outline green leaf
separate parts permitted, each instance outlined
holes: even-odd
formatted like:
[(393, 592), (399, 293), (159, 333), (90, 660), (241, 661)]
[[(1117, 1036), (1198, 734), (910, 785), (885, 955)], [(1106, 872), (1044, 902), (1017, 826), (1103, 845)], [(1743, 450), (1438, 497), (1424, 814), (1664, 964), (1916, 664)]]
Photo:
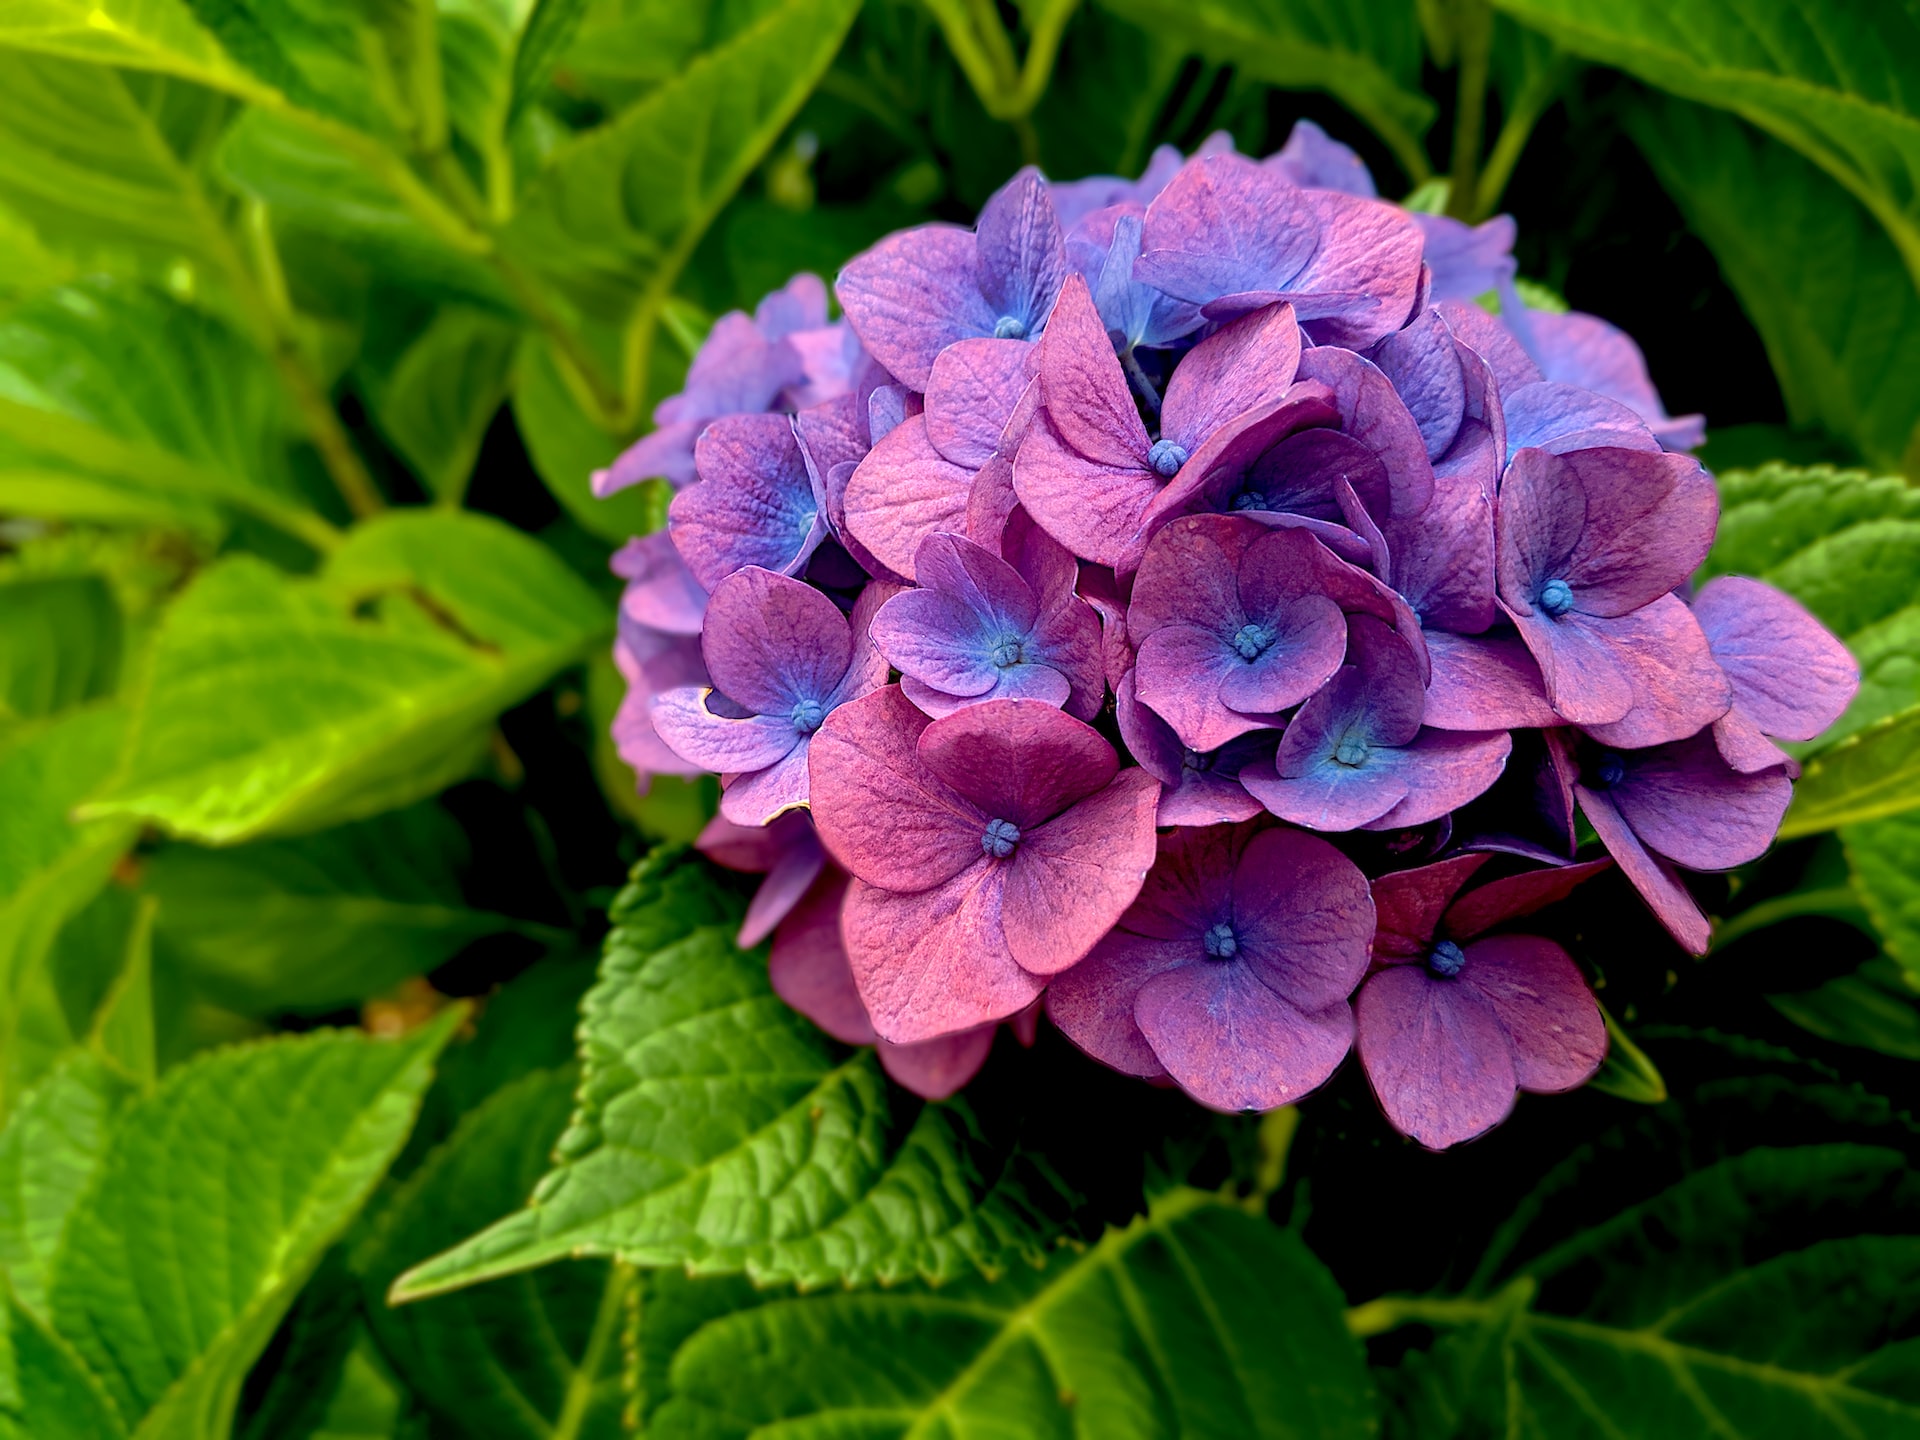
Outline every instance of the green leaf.
[(1904, 966), (1910, 977), (1920, 977), (1920, 813), (1909, 813), (1847, 826), (1839, 833), (1852, 874), (1852, 884), (1888, 954)]
[(219, 845), (276, 831), (306, 830), (356, 819), (420, 799), (472, 771), (486, 748), (488, 728), (498, 712), (522, 700), (599, 641), (612, 619), (593, 592), (556, 556), (525, 535), (483, 515), (397, 511), (357, 527), (317, 580), (294, 580), (247, 556), (230, 558), (204, 571), (173, 607), (159, 631), (121, 766), (86, 813), (152, 820), (185, 837)]
[(491, 420), (508, 395), (520, 331), (494, 314), (469, 307), (448, 307), (440, 310), (404, 351), (389, 373), (374, 378), (366, 395), (380, 431), (421, 478), (430, 494), (446, 503), (459, 503)]
[(617, 543), (653, 529), (647, 498), (635, 487), (602, 500), (591, 494), (591, 472), (609, 466), (623, 447), (583, 410), (563, 379), (547, 340), (532, 337), (521, 353), (512, 401), (514, 418), (534, 466), (553, 497), (590, 533)]
[(43, 1320), (48, 1319), (46, 1281), (72, 1212), (100, 1163), (111, 1125), (132, 1094), (131, 1085), (97, 1056), (73, 1051), (21, 1098), (0, 1134), (0, 1268), (17, 1302)]
[(1803, 5), (1793, 0), (1693, 0), (1680, 6), (1658, 0), (1616, 0), (1600, 7), (1580, 0), (1495, 0), (1500, 9), (1541, 30), (1575, 55), (1617, 66), (1652, 85), (1704, 104), (1731, 111), (1802, 152), (1855, 194), (1889, 232), (1920, 284), (1920, 198), (1913, 185), (1920, 163), (1920, 14), (1905, 6)]
[(1785, 840), (1898, 815), (1920, 805), (1920, 708), (1877, 723), (1809, 759), (1794, 789), (1794, 797), (1779, 834)]
[[(53, 1322), (105, 1389), (128, 1426), (143, 1438), (225, 1435), (247, 1371), (324, 1251), (348, 1224), (405, 1138), (435, 1057), (461, 1016), (456, 1009), (403, 1042), (381, 1042), (353, 1033), (318, 1033), (230, 1049), (193, 1061), (171, 1073), (152, 1096), (132, 1104), (114, 1130), (94, 1184), (73, 1214), (49, 1285)], [(219, 1277), (219, 1284), (180, 1284), (181, 1276)]]
[(468, 853), (465, 839), (450, 814), (429, 803), (308, 836), (223, 849), (170, 845), (147, 859), (142, 886), (159, 901), (159, 934), (168, 959), (218, 1002), (246, 1012), (323, 1011), (357, 1002), (440, 965), (475, 939), (515, 926), (508, 917), (472, 909), (463, 900), (458, 875)]
[(110, 589), (98, 575), (77, 575), (29, 579), (0, 584), (0, 722), (20, 717), (44, 717), (81, 703), (110, 696), (118, 683), (122, 645), (122, 617)]
[(1596, 1090), (1634, 1103), (1656, 1105), (1666, 1101), (1668, 1093), (1665, 1082), (1654, 1062), (1635, 1043), (1610, 1012), (1602, 1005), (1608, 1040), (1607, 1053), (1600, 1070), (1589, 1083)]
[(1865, 963), (1856, 972), (1831, 980), (1812, 990), (1768, 995), (1767, 1000), (1776, 1010), (1811, 1033), (1833, 1042), (1876, 1050), (1902, 1059), (1920, 1060), (1920, 989), (1897, 962), (1881, 956)]
[(1374, 1434), (1373, 1396), (1357, 1347), (1341, 1326), (1339, 1289), (1294, 1233), (1183, 1190), (1125, 1229), (1114, 1229), (1085, 1253), (1058, 1252), (1044, 1268), (1018, 1267), (995, 1284), (973, 1279), (947, 1287), (776, 1299), (706, 1321), (678, 1346), (668, 1370), (669, 1394), (646, 1424), (654, 1440), (794, 1434), (930, 1437), (1077, 1435), (1111, 1440), (1346, 1439)]
[(1920, 407), (1920, 292), (1899, 251), (1841, 185), (1792, 150), (1715, 111), (1669, 99), (1651, 99), (1628, 113), (1628, 128), (1690, 224), (1705, 240), (1762, 338), (1792, 420), (1845, 437), (1869, 463), (1890, 470), (1903, 467)]
[(123, 964), (95, 1016), (88, 1038), (89, 1047), (104, 1061), (142, 1088), (150, 1088), (157, 1077), (154, 991), (152, 957), (155, 902), (147, 896), (138, 905), (125, 943)]
[(177, 75), (255, 99), (272, 99), (271, 94), (230, 57), (181, 0), (19, 0), (0, 13), (0, 45), (82, 61)]
[[(509, 123), (539, 98), (548, 85), (555, 68), (573, 40), (589, 7), (587, 0), (534, 0), (517, 42), (514, 55)], [(692, 7), (675, 7), (686, 11)]]
[(34, 1314), (0, 1290), (0, 1334), (10, 1351), (12, 1388), (0, 1394), (0, 1440), (120, 1440), (129, 1433), (108, 1396), (74, 1352)]
[(1321, 90), (1332, 95), (1379, 134), (1416, 184), (1430, 173), (1420, 142), (1438, 111), (1422, 85), (1422, 37), (1415, 5), (1342, 4), (1334, 0), (1100, 0), (1106, 8), (1152, 33), (1160, 42), (1226, 65), (1253, 79), (1283, 88)]
[(568, 1071), (535, 1071), (495, 1092), (414, 1172), (386, 1206), (355, 1255), (355, 1267), (364, 1279), (372, 1330), (392, 1366), (451, 1432), (477, 1440), (546, 1440), (551, 1434), (618, 1437), (622, 1404), (620, 1331), (634, 1274), (605, 1260), (550, 1267), (408, 1306), (388, 1308), (385, 1294), (401, 1270), (465, 1236), (520, 1200), (540, 1177), (571, 1110), (574, 1076)]
[(292, 432), (280, 385), (269, 364), (221, 321), (150, 288), (105, 280), (85, 282), (33, 300), (0, 319), (0, 508), (56, 518), (168, 518), (189, 528), (204, 528), (214, 506), (243, 511), (320, 545), (335, 533), (309, 507), (293, 479), (286, 448)]
[(964, 1103), (924, 1104), (887, 1084), (870, 1049), (848, 1054), (773, 995), (760, 952), (742, 952), (733, 944), (744, 902), (703, 863), (678, 851), (660, 851), (643, 863), (615, 905), (599, 982), (587, 998), (581, 1036), (584, 1071), (578, 1108), (528, 1206), (399, 1278), (395, 1298), (415, 1299), (571, 1256), (608, 1255), (633, 1263), (807, 1284), (949, 1277), (1033, 1257), (1051, 1234), (1060, 1197), (1045, 1175), (1013, 1146), (988, 1144)]

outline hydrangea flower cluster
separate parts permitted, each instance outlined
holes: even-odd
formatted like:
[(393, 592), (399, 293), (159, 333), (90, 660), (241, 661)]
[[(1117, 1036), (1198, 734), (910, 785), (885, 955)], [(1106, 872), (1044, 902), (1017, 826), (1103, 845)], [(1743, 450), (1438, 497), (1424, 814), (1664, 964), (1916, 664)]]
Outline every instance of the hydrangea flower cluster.
[[(1516, 293), (1510, 219), (1473, 227), (1383, 202), (1358, 157), (1303, 121), (1280, 152), (1260, 162), (1213, 141), (1190, 158), (1163, 148), (1141, 178), (1051, 183), (1029, 168), (993, 196), (973, 228), (930, 224), (890, 236), (848, 264), (835, 284), (842, 320), (813, 276), (718, 324), (655, 430), (595, 480), (603, 491), (658, 475), (676, 486), (666, 529), (625, 546), (618, 658), (630, 686), (615, 738), (639, 774), (719, 774), (724, 798), (701, 846), (720, 863), (765, 875), (740, 941), (770, 936), (776, 990), (842, 1041), (878, 1044), (889, 1071), (923, 1095), (950, 1094), (980, 1066), (1003, 1020), (1030, 1041), (1038, 1006), (1089, 1056), (1225, 1111), (1266, 1110), (1310, 1093), (1355, 1049), (1391, 1124), (1436, 1149), (1484, 1133), (1527, 1091), (1564, 1091), (1587, 1081), (1605, 1054), (1604, 1016), (1574, 960), (1514, 924), (1614, 864), (1686, 949), (1704, 951), (1709, 927), (1675, 868), (1719, 871), (1757, 858), (1776, 835), (1797, 769), (1778, 742), (1811, 740), (1846, 708), (1859, 678), (1849, 654), (1791, 599), (1745, 578), (1689, 589), (1717, 524), (1715, 483), (1688, 451), (1704, 436), (1699, 416), (1669, 417), (1630, 338), (1594, 316), (1525, 309)], [(1580, 814), (1611, 857), (1574, 864)]]

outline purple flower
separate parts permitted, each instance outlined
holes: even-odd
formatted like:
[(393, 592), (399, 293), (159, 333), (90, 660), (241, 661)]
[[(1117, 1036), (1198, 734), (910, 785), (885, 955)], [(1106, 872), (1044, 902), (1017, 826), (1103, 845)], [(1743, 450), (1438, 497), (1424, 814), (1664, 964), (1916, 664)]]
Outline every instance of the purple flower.
[[(1187, 160), (1176, 147), (1163, 144), (1155, 149), (1140, 177), (1132, 181), (1113, 176), (1097, 175), (1074, 181), (1050, 181), (1050, 191), (1061, 226), (1070, 228), (1096, 211), (1119, 205), (1137, 205), (1144, 208), (1180, 170)], [(1231, 150), (1232, 139), (1220, 132), (1205, 141), (1197, 153), (1212, 153), (1223, 145)]]
[(797, 332), (827, 326), (826, 289), (819, 277), (803, 273), (762, 301), (753, 318), (733, 311), (717, 320), (693, 361), (683, 391), (662, 401), (653, 414), (657, 428), (592, 477), (593, 494), (602, 498), (652, 477), (664, 477), (678, 488), (695, 480), (694, 443), (710, 421), (727, 415), (765, 413), (778, 407), (788, 387), (806, 385), (810, 379), (802, 354), (791, 338)]
[[(839, 706), (885, 685), (887, 666), (866, 636), (872, 614), (892, 591), (879, 583), (868, 587), (855, 608), (851, 623), (824, 594), (801, 582), (754, 566), (731, 574), (717, 586), (710, 601), (701, 648), (714, 688), (690, 686), (662, 693), (653, 704), (653, 722), (660, 736), (680, 758), (723, 777), (721, 813), (738, 825), (760, 825), (808, 801), (807, 750), (824, 720)], [(724, 702), (718, 714), (711, 704), (716, 699)]]
[(878, 1033), (900, 1044), (954, 1033), (1011, 1015), (1033, 1002), (1051, 976), (1079, 961), (1133, 900), (1152, 861), (1158, 783), (1140, 768), (1118, 771), (1115, 752), (1092, 728), (1048, 705), (1030, 700), (994, 700), (931, 722), (893, 686), (834, 712), (812, 749), (814, 818), (829, 853), (856, 877), (844, 910), (843, 932), (859, 989)]
[(975, 232), (946, 225), (926, 225), (890, 236), (848, 264), (835, 284), (840, 303), (867, 350), (894, 376), (917, 390), (927, 390), (935, 358), (949, 345), (971, 337), (1035, 340), (1044, 330), (1067, 269), (1062, 235), (1044, 179), (1029, 166), (995, 194), (982, 211)]
[(976, 490), (999, 487), (1011, 493), (1010, 462), (1025, 433), (1036, 395), (1027, 368), (1036, 351), (1032, 346), (1010, 340), (968, 339), (949, 345), (932, 364), (923, 414), (904, 416), (849, 473), (844, 492), (845, 525), (852, 539), (891, 571), (912, 579), (917, 549), (929, 534), (967, 532)]
[[(1084, 281), (1076, 274), (1065, 284), (1052, 327), (1039, 353), (1043, 409), (1020, 447), (1012, 478), (1017, 495), (1037, 522), (1080, 557), (1108, 566), (1137, 561), (1148, 511), (1179, 476), (1205, 474), (1240, 422), (1284, 403), (1300, 354), (1299, 330), (1285, 305), (1246, 316), (1199, 343), (1177, 367), (1160, 410), (1161, 436), (1150, 438)], [(1333, 414), (1324, 403), (1300, 413), (1299, 423), (1326, 422)]]
[(1425, 693), (1413, 651), (1388, 626), (1369, 616), (1350, 619), (1346, 662), (1328, 684), (1307, 700), (1289, 723), (1273, 762), (1243, 769), (1240, 782), (1275, 815), (1318, 831), (1416, 827), (1441, 817), (1486, 791), (1501, 774), (1512, 744), (1505, 731), (1484, 733), (1422, 729)]
[(1134, 676), (1138, 699), (1168, 722), (1185, 746), (1199, 752), (1213, 750), (1242, 733), (1277, 724), (1278, 713), (1299, 704), (1337, 672), (1346, 648), (1346, 625), (1341, 606), (1315, 588), (1317, 541), (1297, 530), (1271, 530), (1235, 517), (1205, 516), (1184, 519), (1160, 532), (1144, 556), (1128, 614), (1129, 631), (1138, 655)]
[(1705, 634), (1713, 656), (1731, 683), (1733, 707), (1714, 723), (1714, 739), (1723, 758), (1736, 770), (1747, 774), (1792, 762), (1773, 740), (1808, 741), (1815, 739), (1840, 717), (1859, 689), (1860, 667), (1844, 646), (1794, 600), (1764, 583), (1729, 575), (1710, 582), (1694, 597), (1693, 612)]
[(783, 575), (797, 575), (828, 533), (824, 488), (812, 473), (796, 438), (792, 420), (783, 415), (740, 415), (715, 420), (701, 435), (694, 451), (700, 482), (678, 492), (668, 510), (668, 533), (695, 580), (709, 591), (734, 572), (753, 565)]
[(1246, 820), (1262, 813), (1263, 808), (1238, 781), (1242, 769), (1258, 760), (1270, 760), (1279, 735), (1274, 730), (1252, 731), (1228, 741), (1212, 751), (1198, 752), (1182, 744), (1172, 727), (1136, 699), (1134, 674), (1130, 670), (1118, 682), (1115, 692), (1116, 721), (1127, 750), (1151, 774), (1163, 784), (1156, 817), (1158, 826), (1200, 826)]
[(1178, 299), (1203, 307), (1209, 318), (1226, 319), (1279, 302), (1288, 302), (1317, 343), (1366, 347), (1401, 326), (1411, 313), (1420, 277), (1421, 234), (1405, 211), (1385, 202), (1293, 185), (1283, 174), (1237, 155), (1221, 154), (1192, 159), (1148, 207), (1136, 277)]
[(1488, 856), (1462, 856), (1425, 867), (1381, 876), (1372, 885), (1377, 918), (1373, 970), (1355, 1001), (1359, 1053), (1375, 1095), (1392, 1126), (1430, 1149), (1441, 1150), (1489, 1131), (1510, 1113), (1518, 1090), (1553, 1094), (1576, 1088), (1593, 1076), (1606, 1052), (1607, 1034), (1597, 1003), (1575, 964), (1560, 946), (1539, 937), (1483, 932), (1555, 902), (1609, 863), (1604, 861), (1512, 876), (1455, 898)]
[(1330, 190), (1367, 199), (1377, 198), (1377, 188), (1364, 162), (1352, 148), (1331, 138), (1321, 127), (1308, 119), (1298, 119), (1282, 148), (1262, 161), (1265, 167), (1277, 171), (1295, 184), (1304, 187)]
[(682, 687), (708, 685), (709, 679), (697, 636), (673, 634), (643, 626), (623, 614), (619, 617), (613, 659), (628, 687), (610, 729), (619, 757), (636, 772), (638, 793), (645, 794), (652, 774), (687, 776), (701, 774), (703, 767), (685, 760), (669, 748), (653, 727), (653, 702), (659, 694)]
[(1646, 750), (1620, 751), (1589, 744), (1576, 753), (1556, 732), (1549, 731), (1550, 751), (1571, 794), (1609, 852), (1665, 926), (1691, 954), (1705, 954), (1710, 940), (1710, 925), (1665, 861), (1700, 871), (1725, 870), (1757, 859), (1773, 843), (1793, 789), (1783, 766), (1747, 775), (1734, 770), (1721, 756), (1710, 731)]
[[(998, 1026), (993, 1023), (934, 1039), (903, 1045), (893, 1045), (877, 1036), (859, 993), (841, 936), (841, 915), (850, 877), (832, 868), (811, 888), (779, 926), (769, 955), (769, 979), (776, 994), (835, 1039), (850, 1045), (875, 1045), (882, 1067), (898, 1083), (926, 1099), (945, 1099), (965, 1085), (985, 1063)], [(1023, 1042), (1031, 1044), (1030, 1028)]]
[(1097, 716), (1105, 696), (1098, 619), (1073, 593), (1078, 568), (1072, 556), (1019, 513), (1008, 531), (1007, 560), (959, 536), (935, 533), (920, 544), (914, 566), (920, 587), (897, 594), (876, 613), (871, 636), (885, 658), (902, 673), (902, 690), (918, 707), (937, 718), (969, 704), (1000, 698), (1036, 698), (1089, 722)]
[(1290, 830), (1243, 825), (1177, 831), (1161, 840), (1158, 858), (1138, 899), (1084, 963), (1056, 979), (1048, 995), (1048, 1011), (1061, 1031), (1095, 1058), (1127, 1074), (1170, 1077), (1200, 1103), (1221, 1111), (1266, 1110), (1298, 1100), (1327, 1080), (1352, 1045), (1353, 1017), (1346, 1000), (1365, 972), (1374, 912), (1366, 881), (1356, 866), (1323, 840)]
[(1518, 266), (1511, 253), (1518, 229), (1512, 217), (1502, 214), (1473, 227), (1449, 216), (1419, 213), (1411, 217), (1423, 236), (1422, 258), (1431, 272), (1429, 296), (1432, 301), (1454, 300), (1471, 302), (1490, 292), (1499, 293), (1504, 311), (1510, 305), (1517, 310), (1519, 303), (1513, 284)]
[(635, 624), (672, 635), (698, 636), (702, 627), (708, 598), (707, 589), (694, 578), (668, 534), (663, 531), (629, 540), (608, 562), (613, 573), (626, 581), (621, 600), (621, 614)]
[(1731, 696), (1689, 611), (1672, 593), (1705, 558), (1718, 516), (1712, 479), (1689, 457), (1620, 449), (1583, 450), (1557, 456), (1535, 448), (1517, 453), (1500, 491), (1496, 515), (1499, 601), (1541, 669), (1547, 694), (1559, 715), (1582, 726), (1605, 726), (1638, 711), (1633, 736), (1606, 737), (1607, 743), (1646, 744), (1690, 733), (1725, 711)]
[(1099, 316), (1117, 353), (1128, 359), (1135, 346), (1164, 346), (1193, 332), (1204, 323), (1199, 307), (1177, 299), (1135, 278), (1135, 264), (1141, 253), (1144, 204), (1119, 204), (1090, 213), (1068, 232), (1066, 243), (1070, 263), (1086, 283)]
[(1664, 449), (1676, 451), (1692, 450), (1701, 444), (1705, 435), (1704, 418), (1698, 414), (1669, 417), (1651, 380), (1639, 347), (1623, 332), (1600, 318), (1578, 312), (1555, 313), (1535, 311), (1526, 313), (1533, 353), (1546, 379), (1575, 385), (1627, 405), (1647, 424)]
[(826, 858), (806, 810), (788, 810), (764, 826), (741, 826), (721, 815), (714, 816), (695, 841), (695, 847), (716, 863), (739, 872), (765, 875), (748, 909), (736, 942), (743, 948), (751, 948), (767, 936), (794, 908), (822, 872)]

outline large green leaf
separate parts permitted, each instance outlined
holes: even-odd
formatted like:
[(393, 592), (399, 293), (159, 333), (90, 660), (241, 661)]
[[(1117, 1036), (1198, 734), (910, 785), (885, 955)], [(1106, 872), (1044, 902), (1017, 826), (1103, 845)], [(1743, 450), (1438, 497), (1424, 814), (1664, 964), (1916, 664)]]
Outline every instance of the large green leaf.
[(122, 643), (122, 618), (111, 591), (99, 576), (79, 575), (20, 580), (0, 585), (0, 723), (21, 717), (45, 717), (76, 704), (109, 696), (118, 682)]
[(121, 766), (87, 813), (149, 819), (187, 838), (224, 844), (269, 832), (320, 828), (409, 803), (468, 773), (481, 758), (492, 719), (589, 651), (611, 623), (598, 598), (564, 563), (530, 537), (475, 513), (396, 512), (356, 528), (317, 580), (294, 580), (249, 557), (234, 557), (204, 571), (170, 611), (157, 637)]
[(871, 1051), (847, 1053), (773, 995), (761, 952), (741, 952), (734, 943), (744, 901), (700, 860), (664, 850), (645, 861), (616, 903), (599, 982), (587, 998), (581, 1036), (584, 1071), (578, 1108), (528, 1206), (399, 1278), (395, 1296), (414, 1299), (575, 1255), (610, 1255), (634, 1263), (809, 1284), (948, 1277), (1035, 1256), (1049, 1237), (1060, 1198), (1042, 1172), (1013, 1146), (987, 1144), (963, 1103), (924, 1104), (887, 1083)]
[(623, 447), (585, 411), (563, 379), (549, 342), (536, 336), (522, 350), (512, 398), (513, 415), (534, 467), (549, 490), (575, 520), (592, 533), (616, 543), (654, 528), (647, 500), (639, 489), (625, 490), (602, 501), (591, 493), (591, 473), (610, 465)]
[(179, 75), (253, 98), (271, 98), (266, 88), (233, 60), (197, 20), (184, 0), (17, 0), (0, 11), (0, 44), (83, 61)]
[(388, 1308), (385, 1294), (401, 1270), (456, 1241), (520, 1201), (546, 1169), (552, 1145), (566, 1125), (572, 1102), (573, 1073), (569, 1070), (533, 1072), (493, 1093), (410, 1177), (383, 1210), (354, 1258), (367, 1286), (367, 1307), (374, 1333), (394, 1368), (453, 1432), (477, 1440), (545, 1440), (556, 1432), (581, 1437), (618, 1437), (623, 1403), (620, 1332), (634, 1272), (605, 1260), (549, 1267), (407, 1306)]
[(0, 507), (19, 513), (65, 518), (171, 518), (178, 524), (203, 527), (214, 507), (231, 507), (323, 544), (333, 533), (308, 505), (293, 479), (286, 448), (292, 433), (282, 390), (270, 364), (220, 320), (151, 288), (105, 280), (85, 282), (33, 300), (0, 319)]
[(102, 1159), (112, 1121), (131, 1095), (131, 1086), (103, 1061), (81, 1050), (69, 1055), (21, 1098), (0, 1134), (0, 1269), (18, 1302), (46, 1320), (46, 1281), (72, 1212)]
[(8, 1361), (3, 1378), (10, 1384), (0, 1385), (0, 1440), (122, 1440), (129, 1432), (106, 1394), (71, 1348), (36, 1316), (0, 1289), (0, 1358)]
[(976, 1278), (941, 1288), (774, 1299), (705, 1321), (676, 1347), (666, 1371), (667, 1394), (646, 1428), (658, 1440), (804, 1434), (951, 1440), (970, 1435), (1096, 1437), (1100, 1440), (1241, 1440), (1347, 1440), (1374, 1434), (1373, 1397), (1358, 1350), (1340, 1323), (1340, 1290), (1295, 1234), (1189, 1191), (1177, 1191), (1153, 1211), (1081, 1253), (1058, 1252), (1044, 1268), (1019, 1267), (994, 1284)]
[(114, 1129), (94, 1183), (72, 1215), (48, 1285), (54, 1325), (103, 1387), (130, 1431), (144, 1438), (224, 1436), (247, 1371), (323, 1252), (352, 1218), (405, 1138), (437, 1054), (460, 1015), (452, 1011), (403, 1042), (382, 1042), (351, 1033), (320, 1033), (220, 1051), (175, 1070), (152, 1095), (131, 1105)]
[(1911, 810), (1903, 814), (1846, 826), (1840, 833), (1852, 875), (1853, 886), (1887, 952), (1904, 966), (1910, 978), (1920, 980), (1920, 813)]
[(1793, 421), (1821, 426), (1850, 442), (1872, 464), (1896, 471), (1903, 465), (1920, 410), (1920, 292), (1893, 243), (1840, 185), (1800, 155), (1724, 114), (1673, 99), (1651, 99), (1629, 114), (1629, 129), (1689, 222), (1707, 243), (1762, 339)]
[(321, 1011), (352, 1004), (445, 962), (474, 939), (515, 926), (510, 918), (470, 908), (463, 899), (457, 874), (468, 850), (453, 817), (430, 803), (307, 836), (219, 850), (172, 844), (147, 859), (142, 884), (159, 902), (159, 933), (168, 959), (218, 1002), (249, 1013)]
[(403, 352), (388, 373), (373, 378), (367, 392), (375, 422), (435, 497), (455, 504), (462, 497), (488, 427), (509, 392), (519, 336), (518, 329), (494, 314), (471, 307), (452, 306), (441, 309)]
[(1234, 67), (1251, 78), (1284, 88), (1326, 90), (1373, 128), (1416, 182), (1428, 174), (1421, 139), (1438, 111), (1422, 85), (1423, 41), (1415, 5), (1348, 4), (1333, 0), (1115, 0), (1099, 0), (1104, 7), (1151, 32), (1160, 43)]
[(1545, 33), (1576, 55), (1619, 66), (1653, 85), (1739, 115), (1808, 155), (1854, 193), (1888, 230), (1920, 280), (1920, 12), (1905, 4), (1806, 5), (1794, 0), (1613, 0), (1599, 6), (1584, 0), (1494, 0), (1499, 8)]
[(1904, 1059), (1920, 1061), (1920, 986), (1895, 961), (1883, 956), (1868, 961), (1853, 973), (1838, 977), (1812, 989), (1768, 995), (1774, 1008), (1809, 1032), (1836, 1043), (1872, 1049)]

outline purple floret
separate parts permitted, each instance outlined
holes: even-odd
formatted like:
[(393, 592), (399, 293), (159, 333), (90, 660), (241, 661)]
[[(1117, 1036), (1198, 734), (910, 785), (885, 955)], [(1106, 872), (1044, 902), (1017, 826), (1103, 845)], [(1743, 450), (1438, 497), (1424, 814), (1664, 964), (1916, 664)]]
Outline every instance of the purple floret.
[(677, 493), (670, 507), (668, 533), (695, 580), (710, 591), (735, 571), (754, 566), (790, 576), (803, 568), (828, 532), (824, 486), (816, 479), (802, 454), (791, 420), (783, 415), (740, 415), (714, 421), (701, 435), (695, 451), (700, 482)]

